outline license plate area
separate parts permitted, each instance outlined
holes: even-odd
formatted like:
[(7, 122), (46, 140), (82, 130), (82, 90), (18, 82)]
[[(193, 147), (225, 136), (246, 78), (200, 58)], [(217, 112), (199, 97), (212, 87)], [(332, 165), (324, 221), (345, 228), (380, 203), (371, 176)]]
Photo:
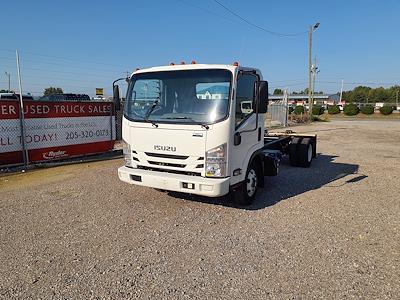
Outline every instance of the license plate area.
[(185, 189), (193, 190), (195, 189), (195, 185), (194, 183), (182, 182), (182, 187)]

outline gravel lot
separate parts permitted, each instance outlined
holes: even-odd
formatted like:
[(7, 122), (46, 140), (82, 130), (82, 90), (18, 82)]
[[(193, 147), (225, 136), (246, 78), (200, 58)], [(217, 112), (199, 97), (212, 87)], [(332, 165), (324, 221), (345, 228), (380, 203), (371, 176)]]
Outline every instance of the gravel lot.
[(319, 137), (319, 156), (310, 169), (292, 168), (284, 165), (278, 177), (267, 177), (266, 188), (258, 195), (256, 203), (248, 209), (231, 207), (222, 201), (213, 202), (202, 198), (163, 193), (152, 189), (127, 185), (118, 180), (116, 170), (122, 163), (121, 159), (64, 166), (0, 177), (0, 299), (123, 299), (127, 298), (154, 299), (174, 299), (197, 298), (206, 299), (325, 298), (348, 298), (400, 299), (400, 121), (336, 121), (292, 128), (298, 132), (316, 132)]

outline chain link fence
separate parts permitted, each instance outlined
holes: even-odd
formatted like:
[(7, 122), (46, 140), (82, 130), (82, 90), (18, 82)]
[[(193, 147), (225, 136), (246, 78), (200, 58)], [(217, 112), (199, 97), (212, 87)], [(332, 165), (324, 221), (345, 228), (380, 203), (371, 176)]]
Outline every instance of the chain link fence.
[(280, 100), (272, 102), (270, 102), (268, 106), (268, 110), (266, 116), (265, 125), (267, 128), (278, 127), (286, 127), (288, 124), (288, 104), (286, 100), (284, 99), (285, 100)]

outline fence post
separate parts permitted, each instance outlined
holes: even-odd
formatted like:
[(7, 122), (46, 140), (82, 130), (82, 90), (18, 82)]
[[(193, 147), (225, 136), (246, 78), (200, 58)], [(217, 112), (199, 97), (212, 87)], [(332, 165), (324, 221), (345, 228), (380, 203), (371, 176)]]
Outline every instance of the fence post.
[(286, 88), (284, 91), (284, 100), (285, 114), (284, 123), (284, 127), (287, 127), (288, 125), (288, 93)]

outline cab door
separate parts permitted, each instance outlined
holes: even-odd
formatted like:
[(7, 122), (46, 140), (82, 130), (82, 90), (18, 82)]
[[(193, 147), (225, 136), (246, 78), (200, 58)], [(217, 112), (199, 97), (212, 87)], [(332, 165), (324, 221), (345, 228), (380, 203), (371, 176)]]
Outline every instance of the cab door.
[[(231, 163), (230, 173), (231, 179), (231, 184), (235, 184), (244, 180), (245, 174), (252, 154), (263, 146), (262, 117), (257, 118), (256, 111), (256, 84), (260, 79), (256, 72), (248, 71), (239, 71), (237, 79), (236, 93), (234, 101), (235, 117), (234, 131), (232, 133), (232, 146), (230, 163)], [(241, 138), (235, 138), (235, 135)], [(258, 124), (256, 123), (258, 118)]]

